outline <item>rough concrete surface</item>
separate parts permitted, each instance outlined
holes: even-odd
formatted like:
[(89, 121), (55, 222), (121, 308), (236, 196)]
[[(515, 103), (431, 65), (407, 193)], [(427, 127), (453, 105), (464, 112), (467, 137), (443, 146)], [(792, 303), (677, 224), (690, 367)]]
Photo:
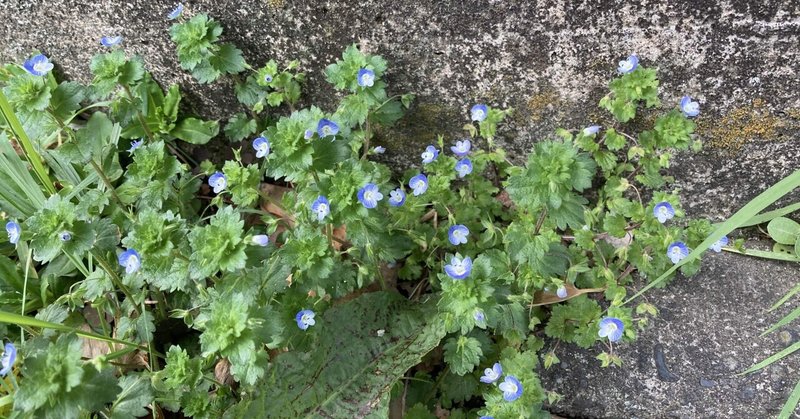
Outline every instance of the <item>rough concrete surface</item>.
[[(784, 309), (768, 314), (768, 308), (797, 283), (797, 266), (725, 253), (705, 256), (701, 272), (690, 278), (678, 277), (667, 288), (650, 291), (646, 296), (648, 301), (658, 306), (660, 314), (640, 335), (635, 343), (616, 346), (613, 351), (623, 359), (623, 368), (601, 368), (595, 358), (600, 348), (587, 351), (561, 344), (556, 353), (561, 363), (541, 372), (544, 386), (563, 395), (565, 399), (550, 408), (551, 412), (574, 418), (775, 418), (800, 376), (800, 358), (791, 356), (749, 376), (735, 376), (745, 369), (800, 340), (800, 325), (796, 324), (764, 337), (758, 335), (791, 310)], [(665, 374), (660, 377), (654, 359), (655, 345), (661, 345), (667, 371), (676, 377)]]
[[(521, 162), (534, 141), (551, 136), (556, 127), (578, 129), (591, 124), (612, 125), (611, 116), (596, 107), (620, 59), (637, 52), (643, 65), (658, 67), (664, 108), (675, 107), (681, 96), (688, 93), (701, 101), (698, 133), (708, 147), (699, 154), (678, 154), (671, 169), (688, 215), (719, 220), (730, 215), (758, 193), (800, 166), (800, 147), (796, 133), (800, 123), (800, 47), (800, 3), (796, 0), (661, 1), (583, 0), (344, 1), (340, 0), (204, 0), (185, 2), (187, 14), (206, 12), (224, 25), (223, 39), (241, 47), (248, 62), (257, 66), (271, 58), (283, 62), (298, 58), (308, 78), (304, 101), (332, 110), (337, 98), (324, 80), (322, 69), (352, 43), (388, 59), (390, 92), (416, 92), (418, 100), (397, 128), (377, 140), (388, 148), (383, 158), (397, 169), (418, 164), (420, 151), (441, 133), (450, 141), (460, 137), (469, 107), (477, 101), (517, 110), (497, 139), (514, 161)], [(663, 313), (637, 343), (619, 348), (627, 367), (599, 370), (591, 353), (562, 349), (558, 356), (565, 362), (545, 374), (544, 384), (567, 396), (554, 410), (568, 417), (768, 417), (774, 414), (799, 373), (795, 359), (755, 376), (734, 379), (729, 376), (782, 345), (774, 335), (759, 340), (757, 333), (777, 317), (762, 311), (796, 281), (796, 266), (723, 255), (710, 257), (699, 277), (678, 280), (664, 290), (654, 291), (647, 296)], [(175, 5), (172, 0), (133, 0), (122, 2), (59, 0), (50, 1), (0, 0), (0, 62), (20, 62), (37, 49), (54, 59), (60, 76), (88, 82), (90, 56), (101, 51), (100, 36), (123, 34), (125, 51), (141, 55), (161, 84), (179, 83), (193, 111), (203, 117), (224, 119), (239, 111), (229, 80), (201, 86), (179, 69), (165, 16)], [(667, 363), (681, 379), (669, 384), (656, 379), (652, 361), (654, 344), (662, 343)], [(708, 389), (699, 385), (700, 378), (717, 383)]]

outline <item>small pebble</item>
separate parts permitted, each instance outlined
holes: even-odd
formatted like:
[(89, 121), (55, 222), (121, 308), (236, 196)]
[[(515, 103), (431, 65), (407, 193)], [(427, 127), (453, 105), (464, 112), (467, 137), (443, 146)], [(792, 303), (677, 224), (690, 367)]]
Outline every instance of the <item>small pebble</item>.
[(706, 379), (704, 378), (700, 378), (699, 383), (702, 387), (709, 388), (716, 386), (717, 384), (715, 381)]

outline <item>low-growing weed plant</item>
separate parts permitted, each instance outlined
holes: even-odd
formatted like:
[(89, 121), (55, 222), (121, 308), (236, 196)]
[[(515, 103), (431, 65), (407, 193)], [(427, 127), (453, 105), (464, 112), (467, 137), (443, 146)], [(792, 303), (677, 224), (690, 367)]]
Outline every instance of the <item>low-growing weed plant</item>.
[[(621, 62), (600, 107), (610, 112), (609, 118), (578, 129), (562, 129), (535, 144), (524, 165), (514, 164), (495, 140), (500, 125), (513, 110), (465, 103), (463, 137), (444, 137), (418, 151), (383, 135), (413, 104), (413, 95), (388, 91), (385, 59), (350, 46), (323, 74), (340, 99), (337, 108), (301, 107), (304, 78), (299, 62), (248, 64), (235, 44), (221, 42), (223, 28), (212, 17), (178, 8), (168, 16), (176, 21), (170, 31), (181, 67), (202, 84), (229, 77), (242, 108), (222, 124), (185, 113), (179, 85), (163, 87), (152, 78), (142, 58), (126, 53), (122, 37), (106, 36), (89, 66), (94, 79), (89, 85), (57, 80), (48, 57), (37, 53), (23, 63), (0, 67), (2, 125), (0, 135), (0, 203), (8, 237), (0, 247), (0, 330), (5, 338), (1, 407), (11, 417), (137, 417), (177, 412), (193, 417), (433, 417), (436, 409), (446, 409), (452, 417), (547, 417), (542, 405), (560, 397), (542, 387), (536, 372), (541, 361), (547, 369), (572, 345), (595, 349), (603, 366), (622, 364), (613, 347), (633, 340), (657, 308), (644, 302), (633, 308), (624, 305), (635, 276), (651, 282), (677, 263), (685, 276), (698, 271), (700, 260), (681, 261), (713, 231), (707, 220), (687, 220), (664, 172), (674, 152), (700, 148), (693, 136), (699, 105), (689, 97), (662, 105), (656, 70), (642, 66), (635, 55)], [(256, 161), (244, 159), (239, 148), (226, 163), (194, 162), (186, 149), (222, 136), (248, 149)], [(419, 154), (419, 164), (398, 175), (372, 157), (387, 151)]]

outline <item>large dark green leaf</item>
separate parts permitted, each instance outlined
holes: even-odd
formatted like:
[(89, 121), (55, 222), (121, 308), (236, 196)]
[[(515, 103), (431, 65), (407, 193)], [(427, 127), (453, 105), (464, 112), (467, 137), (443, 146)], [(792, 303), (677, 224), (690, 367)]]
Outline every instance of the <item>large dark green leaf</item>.
[(289, 352), (278, 356), (267, 373), (259, 395), (242, 403), (226, 413), (226, 417), (242, 417), (301, 418), (334, 417), (339, 418), (388, 417), (389, 392), (393, 383), (410, 368), (420, 362), (422, 357), (439, 344), (445, 333), (441, 322), (436, 320), (434, 300), (422, 305), (410, 303), (398, 294), (382, 292), (367, 294), (340, 306), (329, 309), (307, 333), (319, 333), (318, 340), (309, 353)]

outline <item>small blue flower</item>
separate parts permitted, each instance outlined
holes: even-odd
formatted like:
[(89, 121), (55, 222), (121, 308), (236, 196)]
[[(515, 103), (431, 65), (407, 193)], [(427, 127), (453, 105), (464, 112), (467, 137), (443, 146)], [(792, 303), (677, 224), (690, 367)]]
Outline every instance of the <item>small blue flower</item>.
[(465, 140), (456, 142), (456, 145), (451, 147), (451, 151), (458, 157), (464, 157), (470, 153), (471, 145), (470, 140), (466, 139)]
[(608, 337), (611, 342), (615, 342), (619, 341), (622, 337), (624, 330), (624, 323), (620, 319), (613, 317), (605, 317), (599, 321), (599, 329), (598, 336), (602, 338)]
[(59, 237), (62, 242), (67, 242), (71, 240), (72, 238), (71, 233), (66, 231), (65, 231), (61, 233), (60, 232)]
[(562, 299), (567, 298), (568, 294), (568, 292), (565, 286), (563, 285), (557, 289), (556, 294), (558, 297)]
[(25, 61), (23, 65), (26, 71), (35, 76), (44, 76), (54, 68), (53, 64), (49, 60), (46, 56), (42, 54), (38, 54)]
[(483, 376), (480, 377), (480, 381), (484, 383), (490, 384), (496, 382), (501, 377), (502, 373), (502, 365), (498, 362), (493, 365), (492, 368), (485, 368)]
[(358, 73), (357, 78), (358, 85), (362, 87), (373, 87), (375, 79), (375, 75), (373, 71), (365, 68), (361, 68)]
[(448, 235), (449, 240), (453, 245), (466, 244), (467, 242), (467, 236), (469, 235), (469, 231), (467, 227), (459, 224), (460, 225), (454, 225), (449, 228)]
[(597, 134), (601, 128), (601, 126), (599, 125), (593, 125), (588, 127), (584, 128), (583, 133), (585, 136), (589, 136)]
[(318, 221), (322, 221), (324, 218), (330, 214), (329, 202), (325, 196), (320, 196), (312, 203), (311, 210), (317, 217)]
[(634, 54), (629, 56), (626, 60), (620, 61), (618, 67), (618, 72), (622, 74), (627, 74), (633, 72), (638, 66), (638, 57)]
[(311, 310), (306, 309), (299, 311), (296, 315), (296, 322), (298, 326), (301, 330), (307, 330), (311, 326), (315, 325), (315, 313)]
[(335, 136), (339, 131), (339, 127), (337, 124), (330, 120), (323, 118), (318, 122), (317, 131), (319, 137), (323, 138), (329, 136)]
[(181, 16), (182, 13), (184, 9), (184, 7), (180, 2), (167, 16), (169, 20), (174, 20)]
[(425, 174), (418, 174), (410, 179), (408, 185), (412, 190), (414, 196), (418, 196), (426, 192), (428, 188), (428, 180)]
[(382, 200), (383, 196), (379, 189), (377, 185), (373, 183), (369, 183), (359, 190), (357, 195), (359, 202), (361, 202), (363, 206), (369, 209), (376, 208), (378, 201)]
[(484, 104), (475, 104), (471, 109), (471, 120), (477, 122), (483, 121), (487, 118), (488, 114), (488, 107)]
[(9, 342), (4, 345), (4, 351), (2, 357), (0, 357), (0, 365), (2, 365), (2, 369), (0, 369), (0, 376), (4, 377), (11, 371), (16, 359), (17, 352), (16, 348), (13, 343)]
[(478, 309), (477, 308), (473, 315), (473, 317), (477, 325), (481, 326), (485, 326), (486, 318), (485, 319), (485, 314), (482, 310)]
[(438, 158), (439, 152), (433, 145), (429, 145), (421, 155), (423, 164), (427, 164), (432, 162)]
[(214, 193), (218, 194), (222, 192), (227, 186), (227, 178), (222, 172), (216, 172), (210, 176), (208, 180), (208, 184), (213, 188)]
[(101, 38), (100, 42), (102, 46), (109, 47), (113, 47), (118, 45), (122, 42), (123, 38), (124, 37), (117, 35), (119, 36), (113, 36), (109, 37), (105, 36)]
[(252, 145), (256, 152), (256, 158), (262, 158), (268, 155), (270, 151), (270, 144), (269, 140), (265, 137), (259, 137), (254, 140)]
[(455, 168), (459, 178), (462, 178), (469, 174), (473, 172), (473, 166), (470, 159), (465, 158), (460, 160), (456, 163)]
[(265, 83), (271, 83), (273, 80), (273, 76), (269, 74), (265, 74), (264, 78), (263, 79)]
[(692, 100), (690, 96), (684, 96), (681, 101), (680, 106), (681, 110), (685, 116), (690, 117), (694, 117), (699, 115), (700, 111), (698, 102)]
[(669, 202), (663, 201), (658, 203), (654, 206), (653, 213), (659, 222), (663, 224), (668, 220), (673, 218), (675, 214), (674, 209)]
[(6, 226), (6, 230), (8, 234), (9, 242), (12, 244), (17, 244), (20, 238), (21, 232), (21, 227), (17, 222), (12, 220), (12, 221), (7, 222)]
[(257, 245), (262, 247), (266, 247), (269, 243), (269, 236), (267, 235), (262, 234), (260, 235), (256, 235), (252, 236), (251, 241), (254, 245)]
[(143, 145), (144, 141), (143, 139), (139, 139), (141, 140), (136, 140), (131, 142), (130, 145), (130, 149), (129, 147), (128, 152), (132, 154), (134, 151)]
[(498, 387), (503, 393), (504, 400), (511, 402), (516, 400), (521, 397), (523, 392), (523, 388), (521, 382), (514, 376), (510, 375), (506, 375), (504, 382), (500, 383)]
[(141, 266), (141, 259), (137, 251), (133, 249), (129, 249), (119, 254), (118, 261), (121, 266), (124, 267), (127, 274), (132, 274), (139, 270)]
[(308, 140), (312, 138), (314, 134), (314, 131), (310, 129), (307, 129), (304, 134), (304, 139)]
[(470, 257), (465, 257), (462, 259), (457, 256), (453, 256), (449, 264), (445, 266), (445, 271), (447, 275), (456, 280), (460, 280), (464, 279), (470, 275), (472, 267), (472, 261)]
[(677, 241), (669, 244), (667, 251), (667, 255), (671, 260), (673, 264), (676, 264), (688, 256), (689, 250), (683, 242)]
[(722, 251), (722, 247), (726, 246), (729, 242), (729, 240), (727, 236), (723, 236), (723, 237), (709, 247), (713, 251), (718, 253)]
[(398, 188), (390, 192), (390, 196), (388, 201), (391, 206), (398, 207), (402, 206), (406, 199), (406, 193), (402, 189)]
[(494, 417), (490, 416), (482, 416), (478, 419), (494, 419)]
[(373, 148), (373, 153), (378, 154), (384, 154), (386, 150), (385, 147), (381, 146), (377, 146)]

